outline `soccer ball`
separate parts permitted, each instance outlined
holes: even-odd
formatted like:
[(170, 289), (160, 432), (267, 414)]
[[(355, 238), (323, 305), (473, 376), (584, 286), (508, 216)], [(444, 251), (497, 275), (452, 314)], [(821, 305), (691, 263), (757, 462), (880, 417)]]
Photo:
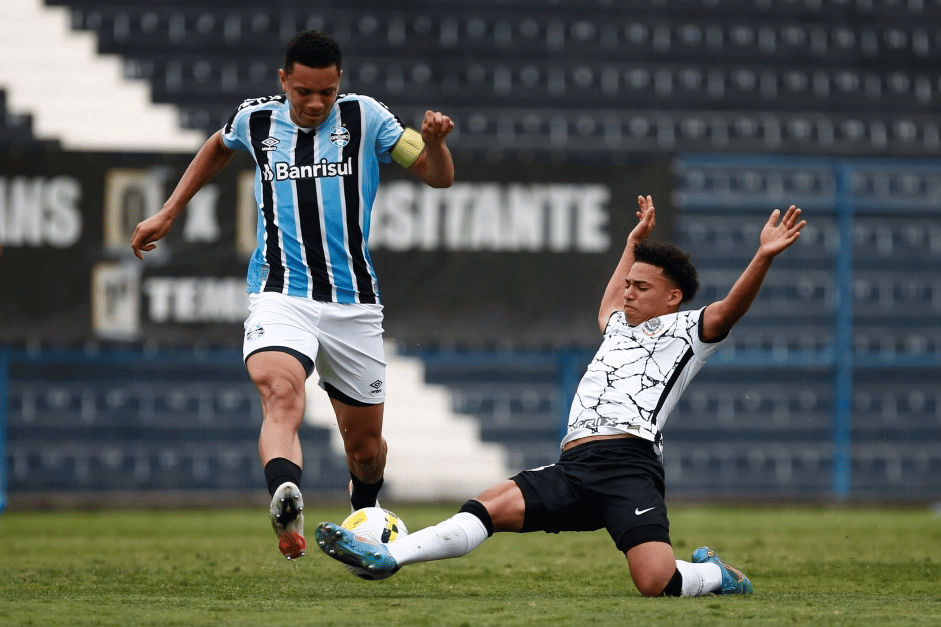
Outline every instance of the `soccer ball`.
[[(380, 507), (368, 507), (356, 511), (344, 520), (341, 526), (355, 533), (357, 539), (363, 542), (374, 544), (388, 543), (405, 537), (409, 534), (404, 521), (391, 511)], [(375, 574), (361, 568), (345, 565), (350, 572), (358, 577), (368, 580), (380, 580), (390, 577), (395, 571), (383, 574)]]

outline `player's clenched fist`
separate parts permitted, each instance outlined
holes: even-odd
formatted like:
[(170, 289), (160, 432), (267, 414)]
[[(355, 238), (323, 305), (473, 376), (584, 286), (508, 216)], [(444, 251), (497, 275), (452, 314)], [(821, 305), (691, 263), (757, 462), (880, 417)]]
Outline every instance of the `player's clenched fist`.
[(453, 129), (454, 125), (453, 121), (447, 116), (439, 112), (435, 112), (428, 110), (426, 113), (422, 123), (421, 133), (424, 144), (440, 144)]

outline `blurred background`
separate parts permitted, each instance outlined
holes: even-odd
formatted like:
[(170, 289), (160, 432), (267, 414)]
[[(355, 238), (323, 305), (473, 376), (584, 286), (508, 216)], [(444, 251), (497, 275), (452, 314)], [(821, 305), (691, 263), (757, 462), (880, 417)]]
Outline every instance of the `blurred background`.
[[(728, 343), (697, 376), (667, 423), (665, 441), (668, 498), (689, 500), (925, 503), (941, 500), (941, 39), (941, 0), (540, 0), (400, 2), (349, 0), (342, 2), (5, 0), (0, 48), (0, 509), (202, 503), (208, 493), (229, 503), (268, 502), (256, 449), (261, 407), (241, 360), (245, 267), (254, 245), (253, 165), (243, 154), (195, 198), (168, 238), (141, 263), (128, 244), (136, 222), (158, 210), (203, 140), (221, 127), (244, 98), (276, 94), (285, 45), (299, 29), (325, 29), (345, 50), (341, 90), (372, 95), (407, 123), (417, 127), (426, 109), (442, 110), (457, 124), (449, 140), (458, 178), (451, 190), (428, 190), (396, 165), (384, 166), (370, 240), (385, 305), (389, 387), (385, 430), (390, 443), (386, 498), (397, 500), (462, 500), (518, 470), (555, 461), (574, 389), (600, 340), (596, 308), (633, 223), (637, 194), (653, 194), (658, 211), (657, 236), (690, 251), (703, 283), (694, 308), (722, 298), (757, 249), (758, 234), (772, 208), (798, 204), (809, 223), (797, 245), (777, 260), (757, 300)], [(348, 478), (332, 411), (314, 385), (303, 430), (306, 498), (344, 499)]]

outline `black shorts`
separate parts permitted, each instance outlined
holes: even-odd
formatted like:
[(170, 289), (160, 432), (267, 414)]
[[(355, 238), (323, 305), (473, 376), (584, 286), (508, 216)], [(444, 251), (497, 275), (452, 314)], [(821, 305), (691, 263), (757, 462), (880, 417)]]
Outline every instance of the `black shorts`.
[(650, 541), (669, 542), (669, 525), (664, 497), (664, 471), (651, 442), (634, 438), (614, 438), (585, 443), (563, 451), (557, 464), (521, 472), (512, 478), (523, 492), (526, 509), (522, 532), (541, 531), (556, 533), (563, 531), (593, 531), (605, 527), (620, 551), (625, 552), (636, 545)]

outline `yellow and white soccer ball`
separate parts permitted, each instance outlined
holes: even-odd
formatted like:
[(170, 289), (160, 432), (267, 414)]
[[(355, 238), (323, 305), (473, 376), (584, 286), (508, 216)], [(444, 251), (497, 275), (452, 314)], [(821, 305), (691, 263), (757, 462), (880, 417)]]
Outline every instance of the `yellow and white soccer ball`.
[[(403, 538), (408, 535), (408, 531), (403, 520), (391, 511), (380, 507), (369, 507), (355, 511), (341, 523), (342, 527), (354, 532), (358, 540), (372, 544), (388, 543)], [(372, 580), (380, 580), (390, 577), (394, 572), (377, 575), (353, 566), (344, 565), (350, 572), (363, 579)]]

